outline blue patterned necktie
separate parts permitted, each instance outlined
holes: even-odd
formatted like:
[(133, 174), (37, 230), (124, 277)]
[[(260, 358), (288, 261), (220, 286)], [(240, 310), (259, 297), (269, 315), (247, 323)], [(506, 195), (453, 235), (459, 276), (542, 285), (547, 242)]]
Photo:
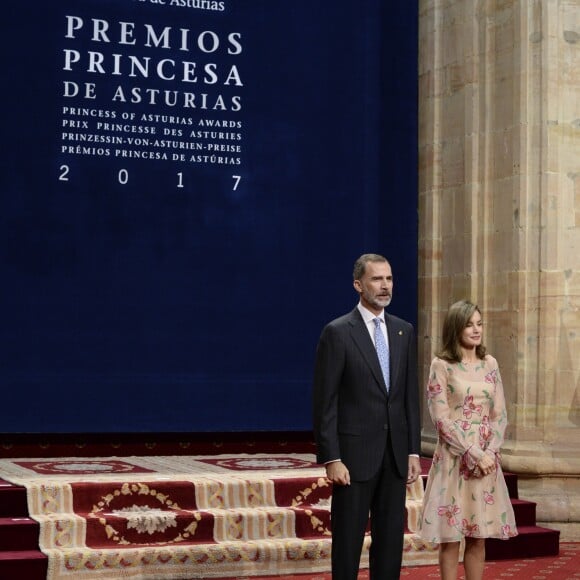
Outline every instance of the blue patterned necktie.
[(388, 393), (390, 384), (389, 353), (389, 349), (381, 328), (381, 318), (374, 318), (373, 321), (375, 325), (374, 337), (376, 350), (384, 379)]

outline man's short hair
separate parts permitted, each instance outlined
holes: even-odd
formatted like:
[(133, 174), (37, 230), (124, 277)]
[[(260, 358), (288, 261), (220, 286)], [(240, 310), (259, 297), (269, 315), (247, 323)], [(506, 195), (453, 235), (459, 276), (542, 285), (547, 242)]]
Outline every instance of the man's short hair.
[(369, 262), (384, 262), (388, 263), (388, 260), (383, 256), (378, 254), (368, 253), (360, 256), (355, 262), (353, 270), (353, 280), (360, 280), (364, 274), (366, 270), (366, 264)]

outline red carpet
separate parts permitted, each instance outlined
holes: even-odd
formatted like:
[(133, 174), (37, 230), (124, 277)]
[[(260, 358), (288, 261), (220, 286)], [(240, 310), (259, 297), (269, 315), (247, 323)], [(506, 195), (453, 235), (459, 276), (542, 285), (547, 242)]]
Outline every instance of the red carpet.
[[(37, 535), (27, 540), (26, 545), (39, 545), (48, 559), (48, 580), (110, 580), (117, 578), (181, 579), (247, 576), (324, 573), (330, 569), (330, 499), (332, 488), (312, 454), (287, 454), (246, 454), (207, 456), (150, 456), (144, 457), (0, 459), (0, 477), (15, 486), (26, 486), (29, 517), (18, 532), (14, 521), (8, 521), (0, 530), (0, 540), (17, 535), (22, 539), (24, 530)], [(407, 489), (407, 509), (409, 530), (405, 533), (403, 560), (407, 566), (436, 563), (436, 551), (412, 532), (416, 527), (423, 490), (422, 481), (417, 481)], [(360, 566), (367, 567), (369, 539), (367, 535)], [(24, 577), (19, 575), (3, 576), (0, 568), (0, 579)]]
[[(501, 580), (505, 579), (518, 580), (580, 580), (580, 543), (560, 543), (560, 556), (487, 562), (484, 574), (485, 580)], [(400, 579), (409, 580), (439, 579), (440, 577), (437, 566), (422, 566), (410, 568), (403, 568)], [(260, 577), (260, 580), (331, 580), (330, 574), (303, 574), (299, 575), (275, 576)], [(369, 576), (367, 569), (359, 574), (359, 580), (368, 580)], [(463, 580), (465, 577), (461, 568), (458, 578)], [(243, 576), (236, 579), (230, 578), (226, 580), (247, 580)]]
[[(227, 454), (191, 456), (28, 458), (0, 459), (0, 476), (13, 482), (0, 485), (0, 579), (42, 580), (48, 577), (79, 580), (81, 569), (96, 578), (113, 578), (109, 573), (117, 559), (124, 570), (141, 564), (150, 571), (149, 578), (184, 578), (203, 577), (256, 578), (261, 573), (260, 579), (330, 580), (329, 567), (330, 539), (329, 507), (331, 490), (312, 454)], [(489, 542), (485, 579), (523, 578), (527, 580), (580, 578), (580, 544), (564, 544), (558, 556), (558, 531), (536, 527), (535, 504), (518, 498), (517, 476), (505, 474), (521, 534), (507, 542)], [(401, 578), (439, 578), (435, 551), (421, 548), (410, 533)], [(423, 488), (419, 481), (408, 496), (409, 531), (415, 528), (419, 498)], [(169, 546), (178, 555), (166, 562)], [(37, 551), (39, 540), (50, 560)], [(368, 570), (360, 570), (360, 580), (368, 580)], [(212, 573), (199, 567), (211, 561)], [(422, 459), (425, 474), (431, 461)], [(363, 560), (368, 557), (368, 543), (363, 553)], [(174, 563), (179, 569), (168, 571)], [(25, 516), (32, 513), (37, 521)], [(31, 567), (42, 564), (42, 570)]]

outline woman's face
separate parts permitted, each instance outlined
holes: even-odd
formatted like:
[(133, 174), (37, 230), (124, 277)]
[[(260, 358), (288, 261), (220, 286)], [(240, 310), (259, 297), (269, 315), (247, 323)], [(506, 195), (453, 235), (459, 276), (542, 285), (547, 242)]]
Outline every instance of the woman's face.
[(482, 340), (483, 324), (481, 314), (476, 310), (469, 320), (466, 326), (463, 330), (460, 337), (460, 342), (462, 347), (468, 349), (472, 349), (481, 344)]

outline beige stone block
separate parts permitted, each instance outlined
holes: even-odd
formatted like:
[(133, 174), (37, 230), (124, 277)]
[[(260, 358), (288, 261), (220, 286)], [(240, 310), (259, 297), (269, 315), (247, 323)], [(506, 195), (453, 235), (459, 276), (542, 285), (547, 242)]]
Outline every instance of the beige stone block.
[[(516, 244), (514, 254), (518, 265), (518, 269), (532, 273), (538, 273), (540, 268), (541, 248), (541, 244), (542, 230), (538, 227), (530, 226), (517, 228), (515, 234), (514, 243)], [(537, 292), (533, 295), (537, 296)]]
[(562, 270), (545, 270), (540, 273), (539, 284), (540, 282), (540, 295), (546, 300), (551, 302), (551, 304), (545, 303), (545, 307), (557, 308), (557, 302), (561, 300), (566, 295), (567, 279), (566, 273)]
[(458, 186), (464, 183), (464, 170), (463, 147), (462, 143), (458, 141), (444, 141), (442, 151), (443, 177), (442, 182), (444, 187)]
[(462, 265), (463, 263), (463, 249), (461, 246), (453, 236), (448, 236), (442, 239), (442, 255), (441, 270), (443, 275), (450, 276), (459, 271), (463, 271)]
[(521, 166), (522, 151), (524, 151), (525, 143), (522, 139), (522, 134), (523, 132), (521, 123), (506, 129), (510, 134), (511, 138), (512, 155), (511, 164), (511, 170), (512, 178), (511, 185), (513, 188), (514, 194), (519, 195), (521, 190), (519, 186), (521, 182), (521, 177), (522, 173)]
[(561, 329), (559, 341), (558, 366), (557, 373), (562, 373), (562, 377), (558, 381), (559, 384), (566, 385), (570, 385), (574, 394), (580, 385), (580, 376), (576, 380), (576, 375), (580, 369), (580, 365), (577, 354), (579, 352), (580, 342), (578, 335), (578, 327), (570, 329), (562, 325)]
[[(435, 104), (435, 95), (433, 73), (431, 70), (427, 70), (419, 74), (418, 81), (418, 86), (419, 100), (425, 104), (419, 112), (419, 127), (429, 126), (424, 123), (428, 120), (433, 118), (433, 113), (429, 110), (428, 103), (432, 106)], [(421, 123), (421, 116), (425, 117), (422, 125)]]
[(445, 136), (445, 143), (451, 141), (461, 143), (465, 134), (465, 99), (462, 93), (454, 92), (446, 96), (442, 103), (440, 124), (442, 132)]
[(439, 214), (441, 219), (440, 230), (440, 236), (444, 239), (448, 239), (457, 235), (454, 229), (455, 221), (453, 218), (455, 210), (455, 190), (451, 186), (442, 190), (439, 200), (440, 201)]
[(454, 243), (456, 258), (451, 265), (453, 269), (451, 273), (456, 277), (465, 277), (469, 282), (472, 289), (475, 285), (473, 279), (476, 274), (472, 271), (476, 269), (473, 267), (474, 247), (476, 241), (471, 235), (465, 235), (459, 240), (455, 240)]
[(507, 363), (506, 360), (510, 358), (510, 353), (503, 350), (508, 340), (498, 338), (497, 335), (493, 335), (486, 331), (484, 338), (484, 345), (486, 346), (488, 354), (497, 359), (501, 374), (504, 384), (508, 384), (509, 371), (510, 367)]
[(429, 375), (430, 365), (436, 350), (433, 339), (427, 337), (422, 343), (420, 349), (421, 355), (420, 359), (421, 365), (420, 389), (422, 394), (424, 394), (425, 385), (427, 384)]
[(567, 270), (576, 270), (580, 269), (580, 228), (576, 227), (571, 227), (563, 230), (561, 237), (561, 245), (563, 249), (561, 256), (561, 267)]
[(464, 45), (462, 3), (454, 3), (453, 5), (449, 5), (447, 10), (442, 12), (442, 18), (441, 22), (442, 26), (438, 40), (441, 42), (441, 65), (446, 66), (457, 61), (462, 56), (462, 49)]
[(440, 187), (442, 182), (442, 171), (443, 167), (441, 161), (441, 153), (442, 149), (440, 145), (429, 144), (424, 146), (419, 149), (419, 193), (429, 192)]
[[(482, 191), (481, 183), (484, 173), (480, 163), (480, 156), (481, 152), (480, 145), (480, 136), (466, 127), (467, 134), (464, 139), (464, 154), (465, 164), (464, 168), (465, 176), (465, 183), (480, 192)], [(467, 122), (471, 124), (472, 119), (468, 117)]]
[(575, 543), (580, 542), (580, 524), (573, 522), (545, 522), (542, 520), (537, 520), (537, 526), (556, 529), (560, 532), (559, 539), (561, 543)]
[(512, 313), (504, 309), (495, 309), (490, 307), (489, 298), (487, 304), (479, 304), (483, 308), (484, 316), (484, 322), (486, 341), (493, 346), (498, 339), (509, 337), (513, 334), (513, 326)]
[(457, 273), (452, 277), (451, 282), (450, 297), (448, 305), (449, 305), (459, 300), (466, 299), (470, 299), (473, 294), (472, 281), (471, 277), (463, 272), (460, 268), (456, 268), (462, 273)]
[(555, 191), (560, 192), (560, 206), (564, 217), (563, 224), (564, 232), (576, 228), (575, 219), (575, 213), (576, 205), (574, 183), (568, 176), (561, 174), (558, 176), (555, 185)]
[[(547, 146), (544, 150), (545, 156), (545, 170), (554, 174), (563, 176), (572, 171), (573, 172), (578, 170), (578, 160), (580, 153), (580, 130), (578, 126), (578, 119), (575, 117), (565, 120), (554, 120), (546, 122), (546, 140)], [(572, 115), (580, 113), (577, 109)]]
[(520, 474), (518, 478), (518, 486), (522, 497), (537, 503), (537, 518), (545, 522), (561, 522), (568, 523), (580, 520), (580, 479), (577, 475), (573, 477), (530, 478)]
[[(513, 315), (510, 319), (510, 324), (505, 334), (500, 336), (491, 329), (485, 328), (485, 343), (489, 351), (498, 361), (500, 368), (503, 381), (506, 388), (509, 386), (515, 393), (517, 361), (518, 353), (518, 348), (517, 337), (514, 330), (513, 319)], [(513, 397), (514, 402), (517, 399)], [(491, 327), (491, 324), (486, 325)]]
[(508, 311), (508, 304), (509, 300), (508, 291), (508, 272), (504, 270), (505, 271), (494, 271), (489, 274), (488, 279), (486, 302), (483, 306), (486, 311)]
[(521, 154), (521, 138), (522, 130), (520, 126), (511, 126), (495, 133), (497, 137), (495, 141), (498, 146), (497, 153), (501, 156), (498, 162), (494, 178), (506, 183), (514, 192), (519, 193), (520, 189), (514, 186), (520, 183), (519, 179), (521, 175), (521, 166), (520, 162)]
[(472, 211), (471, 196), (467, 194), (465, 186), (454, 188), (450, 188), (450, 193), (452, 200), (452, 213), (447, 214), (451, 219), (453, 232), (456, 237), (463, 236), (471, 236), (472, 232)]
[(443, 320), (449, 306), (453, 301), (453, 279), (449, 276), (440, 277), (439, 284), (439, 301), (434, 304), (432, 314), (434, 318), (434, 323), (437, 330), (437, 335), (440, 335), (443, 323)]
[[(539, 373), (539, 355), (537, 351), (525, 353), (525, 345), (518, 344), (518, 365), (515, 373), (513, 386), (514, 402), (518, 405), (521, 421), (517, 424), (529, 428), (538, 428), (543, 425), (541, 410), (542, 401), (545, 395), (544, 379)], [(527, 343), (531, 342), (528, 336)], [(524, 357), (520, 356), (523, 351)]]
[(540, 261), (539, 268), (544, 271), (556, 270), (559, 268), (562, 255), (562, 249), (559, 240), (560, 233), (554, 222), (542, 228), (540, 239)]
[(515, 270), (507, 272), (508, 280), (508, 309), (511, 311), (518, 311), (523, 317), (531, 299), (534, 305), (533, 308), (537, 305), (537, 300), (539, 289), (539, 281), (540, 273), (536, 271)]
[[(534, 369), (529, 371), (525, 370), (520, 371), (512, 381), (508, 381), (504, 379), (504, 384), (509, 385), (509, 399), (513, 404), (513, 409), (517, 414), (517, 422), (514, 418), (510, 421), (521, 428), (529, 430), (533, 428), (532, 435), (533, 439), (537, 437), (537, 430), (541, 424), (540, 410), (539, 407), (540, 403), (538, 393), (538, 378), (536, 370)], [(508, 370), (504, 368), (504, 374)]]
[(426, 145), (418, 150), (418, 192), (419, 196), (423, 195), (432, 196), (439, 196), (442, 190), (440, 177), (441, 173), (441, 165), (436, 157), (437, 153), (436, 148), (432, 145)]
[(519, 35), (515, 34), (517, 24), (516, 17), (518, 14), (516, 7), (520, 3), (513, 0), (500, 0), (494, 2), (493, 9), (489, 6), (489, 14), (490, 23), (495, 39), (495, 43), (494, 48), (495, 52), (502, 52), (511, 50), (515, 42)]
[(573, 181), (574, 185), (574, 210), (575, 226), (576, 228), (580, 227), (580, 172), (578, 173), (569, 173), (568, 178)]
[(495, 68), (496, 77), (490, 88), (493, 92), (493, 117), (488, 121), (490, 130), (494, 133), (503, 133), (508, 132), (518, 125), (518, 87), (517, 82), (520, 77), (513, 77), (513, 55), (509, 63), (512, 72), (503, 72)]
[[(547, 408), (549, 414), (548, 423), (551, 428), (553, 440), (559, 440), (563, 442), (569, 441), (570, 437), (577, 437), (575, 431), (580, 425), (580, 410), (578, 406), (578, 396), (579, 381), (577, 369), (571, 369), (570, 360), (568, 360), (568, 370), (559, 366), (554, 373), (554, 389)], [(562, 365), (566, 366), (565, 361)]]
[[(439, 122), (441, 105), (442, 99), (430, 94), (424, 96), (420, 91), (419, 99), (422, 104), (419, 109), (418, 118), (418, 135), (419, 151), (426, 146), (433, 147), (439, 140), (438, 136), (441, 131)], [(433, 83), (432, 78), (434, 77), (430, 71), (431, 80), (429, 80), (430, 86), (429, 90), (434, 91), (431, 87)], [(420, 83), (419, 88), (421, 91), (422, 86)]]
[(418, 43), (419, 63), (419, 74), (423, 74), (432, 64), (435, 52), (431, 49), (437, 41), (436, 26), (436, 13), (434, 7), (426, 7), (424, 2), (420, 1), (419, 6), (419, 23), (418, 34), (421, 41)]
[(435, 216), (433, 214), (433, 194), (429, 192), (427, 193), (420, 193), (418, 197), (418, 204), (419, 220), (418, 235), (419, 243), (428, 241), (426, 240), (432, 241), (436, 235), (435, 229), (433, 223), (437, 221)]
[(511, 466), (507, 469), (514, 469), (516, 463), (519, 471), (532, 472), (536, 472), (536, 467), (532, 459), (533, 453), (525, 454), (522, 450), (522, 446), (531, 443), (535, 445), (543, 439), (544, 431), (540, 424), (538, 416), (537, 409), (527, 404), (521, 404), (516, 402), (511, 405), (508, 418), (510, 431), (510, 438), (505, 440), (503, 451), (504, 455), (512, 455)]
[(541, 364), (538, 370), (539, 381), (542, 386), (541, 402), (545, 402), (545, 397), (551, 398), (556, 385), (556, 378), (555, 371), (558, 367), (559, 337), (555, 336), (547, 336), (548, 331), (552, 329), (547, 329), (544, 323), (540, 329), (541, 335), (539, 345), (539, 350), (538, 354)]
[(432, 71), (432, 93), (434, 102), (438, 102), (438, 117), (441, 118), (441, 112), (445, 98), (447, 97), (447, 93), (446, 72), (445, 67), (441, 67), (437, 62)]
[(514, 239), (516, 235), (514, 231), (497, 231), (484, 234), (486, 240), (489, 244), (490, 252), (493, 257), (492, 266), (493, 271), (507, 271), (515, 269), (517, 264), (513, 251)]
[(511, 189), (511, 195), (513, 202), (514, 227), (522, 229), (528, 227), (526, 206), (527, 202), (527, 197), (525, 188), (526, 180), (519, 172), (519, 167), (516, 160), (514, 163), (514, 175), (508, 182)]
[(512, 194), (512, 179), (507, 179), (497, 183), (493, 190), (491, 197), (492, 203), (492, 207), (490, 208), (491, 224), (494, 232), (510, 233), (510, 247), (513, 242), (511, 236), (514, 232), (515, 226), (515, 203)]
[[(566, 36), (571, 42), (566, 41), (559, 43), (559, 64), (555, 69), (558, 75), (558, 84), (564, 92), (567, 90), (571, 92), (580, 82), (580, 74), (578, 71), (578, 65), (577, 46), (580, 41), (578, 34), (578, 28), (576, 24), (576, 32), (570, 29), (562, 31), (562, 37)], [(566, 99), (564, 96), (565, 104), (568, 104)]]
[(434, 13), (436, 8), (440, 8), (440, 0), (419, 0), (419, 4), (418, 8), (421, 19), (425, 18), (429, 18), (433, 19)]
[(513, 132), (506, 129), (496, 132), (491, 136), (493, 152), (493, 178), (495, 183), (513, 176), (513, 161), (514, 157), (513, 144)]
[(478, 80), (477, 66), (479, 61), (478, 57), (469, 54), (470, 48), (470, 43), (464, 44), (464, 52), (463, 59), (453, 64), (448, 66), (449, 80), (449, 88), (451, 93), (460, 92), (465, 102), (465, 107), (466, 113), (471, 114), (474, 102), (473, 98), (477, 93), (474, 85), (478, 85)]
[[(580, 269), (567, 269), (562, 273), (564, 274), (565, 284), (564, 283), (566, 293), (569, 297), (573, 298), (580, 297)], [(580, 324), (580, 319), (576, 318), (577, 324)]]
[(580, 358), (577, 356), (580, 339), (580, 329), (579, 324), (580, 312), (578, 308), (570, 307), (567, 298), (558, 314), (559, 331), (558, 335), (560, 356), (560, 369), (580, 369)]
[[(420, 277), (418, 281), (418, 292), (419, 320), (426, 324), (430, 321), (429, 311), (431, 300), (431, 290), (430, 283), (432, 279), (425, 277)], [(426, 332), (426, 326), (424, 329), (421, 325), (421, 333)]]
[(456, 103), (461, 105), (463, 111), (465, 109), (465, 96), (464, 91), (470, 81), (469, 76), (472, 76), (469, 63), (461, 62), (455, 62), (448, 65), (445, 69), (445, 91), (450, 99)]
[(422, 264), (420, 274), (431, 276), (438, 276), (441, 270), (442, 256), (442, 246), (440, 241), (430, 240), (421, 240), (419, 247), (419, 260)]
[[(420, 335), (417, 331), (419, 348), (422, 349), (426, 348), (431, 349), (433, 338), (440, 330), (435, 326), (433, 317), (429, 316), (425, 312), (419, 315), (419, 324), (422, 330)], [(428, 354), (430, 354), (431, 350), (427, 350)], [(438, 299), (438, 292), (436, 292), (436, 296)]]
[(438, 313), (443, 303), (449, 284), (449, 278), (442, 276), (437, 276), (432, 279), (419, 279), (419, 304), (423, 306), (425, 317), (425, 328), (421, 328), (421, 335), (425, 334), (431, 336), (434, 328), (438, 332)]
[(551, 405), (546, 408), (545, 418), (546, 422), (546, 427), (543, 439), (545, 442), (555, 446), (565, 445), (576, 436), (577, 426), (572, 423), (570, 419), (571, 409), (562, 405)]

